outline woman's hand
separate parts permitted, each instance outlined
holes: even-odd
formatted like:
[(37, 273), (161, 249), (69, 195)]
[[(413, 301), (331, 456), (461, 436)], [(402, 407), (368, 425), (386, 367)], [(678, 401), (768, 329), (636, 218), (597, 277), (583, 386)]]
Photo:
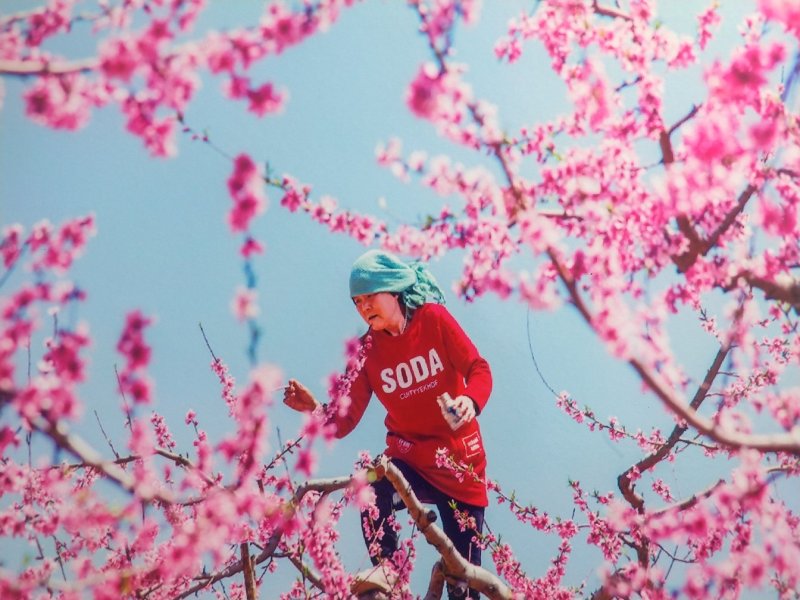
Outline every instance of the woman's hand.
[(321, 405), (309, 390), (302, 384), (296, 380), (290, 379), (285, 389), (283, 401), (287, 406), (297, 411), (304, 412), (312, 412)]
[(470, 397), (463, 395), (459, 396), (454, 399), (447, 394), (443, 394), (436, 399), (440, 407), (443, 415), (450, 426), (454, 431), (473, 420), (476, 416), (477, 412), (477, 408), (474, 402)]
[(466, 424), (473, 420), (477, 415), (474, 401), (469, 397), (464, 395), (460, 395), (453, 400), (451, 406), (456, 412), (458, 419), (457, 429)]

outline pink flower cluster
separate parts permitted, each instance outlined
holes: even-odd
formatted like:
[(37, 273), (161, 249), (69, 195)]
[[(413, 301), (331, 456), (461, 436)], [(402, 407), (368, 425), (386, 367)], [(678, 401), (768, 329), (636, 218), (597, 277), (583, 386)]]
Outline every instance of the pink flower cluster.
[[(288, 175), (275, 179), (242, 152), (227, 183), (232, 201), (227, 223), (242, 242), (247, 280), (233, 304), (257, 341), (254, 257), (264, 248), (251, 234), (253, 220), (266, 208), (265, 184), (282, 190), (281, 205), (360, 242), (427, 259), (458, 251), (465, 262), (455, 290), (468, 301), (490, 292), (542, 310), (571, 305), (612, 355), (629, 363), (643, 383), (642, 401), (660, 401), (677, 416), (673, 435), (629, 430), (614, 416), (604, 422), (563, 394), (555, 401), (572, 419), (645, 455), (617, 477), (619, 492), (588, 495), (577, 481), (570, 482), (574, 514), (564, 519), (522, 504), (492, 481), (486, 484), (523, 524), (558, 539), (558, 549), (542, 577), (528, 576), (512, 550), (490, 534), (480, 539), (517, 595), (528, 598), (567, 598), (579, 593), (564, 586), (573, 545), (580, 540), (603, 554), (602, 594), (653, 599), (731, 597), (771, 586), (782, 599), (798, 588), (800, 520), (775, 483), (797, 478), (799, 394), (787, 385), (800, 358), (797, 268), (800, 258), (800, 155), (789, 78), (799, 12), (791, 1), (758, 0), (731, 52), (704, 69), (705, 89), (688, 99), (674, 74), (705, 59), (725, 8), (715, 4), (698, 13), (696, 37), (678, 34), (660, 19), (655, 1), (541, 0), (532, 12), (513, 20), (494, 52), (509, 63), (520, 59), (531, 41), (540, 44), (569, 95), (561, 115), (503, 131), (498, 108), (474, 95), (465, 66), (453, 63), (457, 28), (477, 21), (479, 2), (410, 1), (431, 57), (415, 70), (404, 97), (409, 110), (470, 156), (462, 164), (418, 150), (404, 157), (399, 139), (378, 148), (377, 161), (404, 182), (417, 182), (444, 200), (418, 222), (393, 228), (371, 215), (357, 214)], [(13, 576), (0, 573), (0, 595), (20, 598), (59, 588), (58, 571), (66, 572), (63, 597), (174, 597), (211, 587), (211, 575), (237, 565), (239, 543), (250, 542), (293, 560), (305, 577), (286, 597), (307, 597), (313, 580), (324, 595), (348, 596), (349, 575), (336, 551), (342, 503), (303, 487), (273, 471), (296, 450), (292, 472), (310, 478), (316, 470), (315, 440), (332, 438), (329, 412), (347, 410), (349, 386), (364, 361), (361, 341), (349, 342), (346, 374), (330, 382), (332, 406), (304, 419), (299, 435), (264, 466), (268, 412), (281, 375), (269, 365), (256, 368), (241, 391), (220, 361), (213, 362), (234, 427), (222, 440), (210, 440), (192, 412), (185, 419), (196, 431), (193, 458), (179, 454), (164, 417), (129, 418), (128, 457), (100, 460), (66, 429), (81, 410), (77, 392), (86, 375), (87, 328), (58, 323), (64, 307), (84, 294), (63, 277), (93, 231), (91, 217), (56, 228), (41, 222), (28, 235), (17, 225), (2, 231), (3, 285), (16, 285), (0, 302), (0, 391), (22, 430), (49, 443), (76, 464), (25, 461), (16, 425), (0, 427), (0, 532), (32, 545), (53, 539), (54, 558), (42, 557)], [(291, 9), (281, 2), (269, 3), (258, 25), (186, 41), (203, 5), (199, 0), (105, 3), (91, 20), (100, 40), (97, 57), (73, 62), (41, 47), (78, 28), (75, 2), (52, 0), (45, 7), (0, 20), (0, 59), (33, 75), (24, 99), (29, 118), (49, 127), (72, 130), (85, 125), (94, 107), (119, 104), (128, 128), (155, 156), (175, 153), (175, 135), (205, 70), (222, 77), (226, 94), (260, 117), (280, 110), (288, 95), (272, 82), (253, 82), (252, 66), (327, 29), (352, 0), (330, 0)], [(139, 404), (151, 401), (146, 317), (130, 312), (118, 346), (125, 360), (119, 386)], [(659, 468), (664, 460), (683, 467), (690, 454), (723, 475), (681, 501)], [(673, 324), (696, 329), (720, 350), (717, 366), (680, 364)], [(363, 475), (357, 475), (344, 499), (363, 507), (371, 496)], [(406, 581), (415, 555), (411, 539), (398, 554), (401, 581)], [(476, 475), (441, 452), (436, 462), (462, 480)], [(38, 338), (36, 373), (22, 373), (27, 345)], [(111, 505), (101, 487), (119, 486), (128, 499)], [(40, 335), (42, 310), (53, 318), (53, 335)], [(35, 273), (31, 281), (16, 281), (21, 262)], [(243, 595), (242, 587), (227, 586), (232, 597)]]
[[(141, 139), (152, 155), (165, 157), (176, 154), (175, 136), (185, 108), (199, 90), (201, 69), (207, 68), (211, 74), (228, 74), (227, 94), (232, 98), (247, 99), (249, 111), (258, 116), (278, 112), (285, 103), (286, 95), (269, 82), (254, 86), (244, 73), (260, 60), (299, 43), (335, 22), (342, 8), (350, 6), (353, 0), (335, 0), (292, 11), (281, 2), (273, 2), (268, 5), (259, 25), (248, 29), (209, 34), (204, 40), (179, 44), (180, 37), (191, 32), (204, 6), (201, 0), (149, 3), (136, 1), (110, 7), (100, 2), (99, 14), (88, 17), (77, 13), (74, 0), (52, 0), (47, 6), (33, 10), (23, 17), (6, 20), (0, 33), (0, 45), (6, 58), (22, 62), (27, 74), (28, 64), (38, 66), (41, 75), (25, 93), (26, 111), (30, 118), (46, 126), (74, 130), (86, 125), (94, 108), (117, 102), (125, 116), (128, 131)], [(75, 61), (43, 52), (40, 45), (47, 40), (71, 33), (78, 20), (92, 19), (95, 32), (109, 32), (99, 45), (97, 60)], [(133, 24), (143, 24), (139, 30), (132, 31)]]
[(386, 225), (378, 219), (368, 215), (362, 215), (349, 211), (339, 210), (337, 201), (329, 196), (324, 196), (317, 202), (310, 199), (311, 187), (299, 183), (287, 174), (277, 185), (284, 191), (280, 204), (291, 212), (300, 210), (306, 213), (315, 221), (327, 227), (330, 232), (347, 234), (361, 243), (366, 245), (381, 237), (386, 231)]
[(144, 336), (146, 328), (151, 324), (151, 320), (138, 311), (132, 311), (126, 317), (125, 324), (117, 345), (117, 351), (121, 354), (125, 361), (123, 368), (119, 371), (119, 381), (120, 391), (124, 397), (130, 396), (135, 404), (151, 404), (153, 383), (145, 372), (151, 360), (151, 348), (146, 342)]
[(266, 198), (263, 179), (252, 159), (247, 154), (241, 154), (234, 160), (234, 170), (227, 182), (230, 196), (233, 202), (233, 206), (228, 213), (228, 224), (233, 232), (243, 232), (248, 230), (254, 217), (266, 211)]

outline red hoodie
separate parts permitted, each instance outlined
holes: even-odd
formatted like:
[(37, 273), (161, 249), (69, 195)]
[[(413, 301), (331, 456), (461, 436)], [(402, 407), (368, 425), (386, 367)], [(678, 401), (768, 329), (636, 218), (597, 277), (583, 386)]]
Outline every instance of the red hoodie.
[(468, 474), (460, 482), (452, 471), (436, 466), (435, 456), (437, 448), (443, 448), (460, 463), (469, 464), (482, 481), (485, 476), (486, 459), (477, 418), (453, 431), (443, 417), (436, 398), (447, 391), (454, 398), (463, 394), (474, 400), (480, 412), (487, 403), (492, 384), (489, 365), (446, 308), (438, 304), (425, 304), (416, 310), (405, 331), (396, 337), (382, 331), (369, 333), (371, 340), (364, 365), (350, 389), (351, 404), (346, 415), (334, 417), (338, 437), (343, 437), (351, 432), (359, 422), (374, 391), (386, 410), (387, 444), (386, 455), (407, 462), (435, 487), (453, 498), (473, 505), (486, 506), (488, 501), (485, 485)]

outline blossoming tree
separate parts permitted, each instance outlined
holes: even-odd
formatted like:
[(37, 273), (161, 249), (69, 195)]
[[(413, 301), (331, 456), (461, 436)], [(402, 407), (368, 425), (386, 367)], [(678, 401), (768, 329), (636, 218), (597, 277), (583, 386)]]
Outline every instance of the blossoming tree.
[[(571, 100), (562, 115), (513, 130), (504, 126), (502, 109), (477, 96), (456, 56), (459, 26), (480, 20), (477, 0), (408, 0), (429, 56), (406, 86), (406, 108), (475, 163), (472, 167), (419, 152), (404, 153), (400, 139), (381, 145), (377, 162), (401, 179), (458, 199), (457, 208), (443, 205), (421, 223), (392, 224), (318, 195), (295, 174), (275, 175), (281, 156), (270, 156), (271, 170), (245, 151), (231, 151), (227, 224), (238, 242), (247, 278), (232, 300), (235, 312), (250, 328), (252, 372), (238, 386), (225, 363), (208, 345), (232, 429), (212, 443), (193, 410), (184, 419), (196, 434), (191, 448), (178, 447), (165, 417), (149, 409), (153, 400), (149, 314), (128, 312), (117, 344), (126, 436), (96, 448), (76, 434), (90, 338), (87, 328), (59, 323), (58, 314), (81, 306), (86, 293), (70, 281), (70, 270), (98, 226), (89, 215), (59, 225), (6, 224), (2, 232), (2, 303), (0, 307), (0, 529), (4, 546), (34, 548), (35, 560), (0, 570), (1, 597), (183, 598), (198, 594), (232, 597), (349, 597), (354, 573), (337, 552), (339, 520), (347, 505), (369, 505), (369, 480), (377, 474), (365, 455), (340, 479), (315, 479), (312, 442), (332, 437), (323, 414), (312, 415), (275, 454), (265, 444), (273, 401), (283, 379), (277, 366), (257, 359), (258, 325), (253, 260), (265, 251), (254, 224), (266, 208), (268, 191), (280, 194), (280, 209), (362, 242), (426, 260), (458, 252), (465, 257), (456, 289), (469, 302), (488, 293), (539, 311), (571, 310), (580, 316), (612, 357), (632, 368), (646, 394), (662, 404), (674, 422), (669, 431), (600, 418), (565, 391), (553, 400), (580, 426), (640, 449), (640, 458), (595, 494), (572, 481), (574, 507), (556, 516), (521, 501), (494, 480), (488, 482), (498, 502), (531, 528), (559, 542), (547, 572), (532, 574), (493, 530), (481, 536), (498, 576), (463, 570), (443, 555), (427, 597), (441, 595), (441, 578), (466, 579), (493, 597), (560, 598), (574, 597), (733, 598), (770, 587), (779, 598), (797, 598), (800, 582), (800, 517), (774, 490), (795, 482), (800, 470), (800, 388), (794, 387), (800, 355), (800, 224), (800, 134), (795, 90), (800, 69), (800, 10), (791, 0), (757, 0), (728, 56), (711, 60), (705, 55), (722, 18), (719, 2), (697, 8), (695, 36), (680, 36), (659, 20), (656, 0), (532, 0), (525, 13), (513, 17), (495, 47), (495, 60), (512, 64), (541, 46)], [(279, 112), (289, 95), (272, 82), (254, 81), (254, 66), (335, 27), (342, 11), (359, 9), (355, 0), (266, 2), (259, 22), (222, 33), (195, 31), (206, 4), (200, 0), (54, 1), (0, 17), (0, 79), (23, 79), (26, 116), (42, 126), (71, 131), (84, 127), (98, 108), (114, 105), (123, 113), (127, 130), (155, 157), (171, 157), (183, 132), (212, 147), (214, 142), (184, 117), (203, 78), (221, 79), (226, 96), (260, 118)], [(667, 331), (673, 320), (688, 313), (717, 348), (698, 381), (678, 358)], [(660, 474), (665, 465), (691, 460), (715, 465), (720, 480), (676, 499)], [(700, 66), (704, 82), (679, 119), (665, 121), (665, 99), (680, 72)], [(596, 546), (604, 556), (597, 581), (571, 581), (565, 575), (576, 544)], [(330, 381), (331, 411), (346, 405), (349, 381), (361, 365), (358, 344), (350, 342), (345, 374)], [(58, 41), (79, 35), (91, 27), (93, 53), (73, 57), (56, 51)], [(408, 596), (416, 539), (406, 540), (399, 583), (388, 595)], [(276, 569), (296, 570), (295, 582), (280, 590), (270, 587)], [(440, 467), (472, 477), (443, 454)], [(429, 538), (441, 551), (447, 540)]]

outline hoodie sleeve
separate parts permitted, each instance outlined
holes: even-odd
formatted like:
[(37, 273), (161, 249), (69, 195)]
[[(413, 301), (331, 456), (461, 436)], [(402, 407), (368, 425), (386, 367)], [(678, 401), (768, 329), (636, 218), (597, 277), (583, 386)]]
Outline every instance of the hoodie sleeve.
[(474, 401), (478, 408), (478, 412), (482, 411), (488, 401), (492, 386), (492, 376), (489, 364), (479, 353), (476, 347), (455, 319), (444, 306), (431, 304), (432, 311), (436, 318), (450, 359), (455, 367), (464, 377), (466, 388), (463, 393)]

